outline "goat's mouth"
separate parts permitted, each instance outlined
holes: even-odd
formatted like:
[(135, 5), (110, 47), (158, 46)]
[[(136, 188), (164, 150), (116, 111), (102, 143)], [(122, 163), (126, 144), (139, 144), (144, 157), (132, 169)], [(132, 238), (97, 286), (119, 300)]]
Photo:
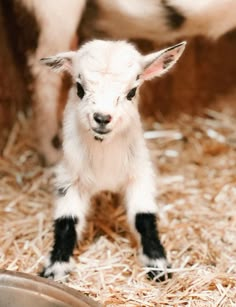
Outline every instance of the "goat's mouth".
[(92, 129), (95, 133), (99, 135), (103, 135), (107, 134), (111, 132), (111, 130), (109, 129), (98, 127), (100, 128), (92, 128)]

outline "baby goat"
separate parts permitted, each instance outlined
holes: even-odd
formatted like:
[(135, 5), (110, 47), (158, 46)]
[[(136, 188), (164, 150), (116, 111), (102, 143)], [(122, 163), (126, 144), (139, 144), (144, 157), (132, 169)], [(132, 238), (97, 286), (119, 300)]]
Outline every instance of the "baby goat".
[(64, 155), (57, 172), (57, 190), (54, 232), (54, 244), (48, 263), (41, 274), (45, 277), (60, 278), (71, 270), (70, 260), (77, 240), (81, 238), (90, 204), (91, 197), (100, 191), (107, 190), (115, 192), (121, 192), (124, 196), (129, 224), (139, 240), (141, 248), (141, 260), (144, 266), (150, 267), (149, 277), (161, 280), (165, 278), (168, 265), (164, 248), (159, 239), (156, 221), (157, 206), (155, 200), (156, 191), (155, 184), (155, 174), (144, 139), (138, 108), (138, 92), (139, 88), (145, 80), (149, 80), (166, 72), (174, 65), (181, 55), (185, 47), (185, 42), (149, 55), (143, 56), (130, 44), (124, 41), (115, 42), (111, 41), (94, 40), (85, 44), (76, 52), (66, 52), (50, 57), (41, 59), (43, 63), (57, 71), (68, 71), (74, 80), (64, 113), (63, 130), (64, 135), (63, 150)]

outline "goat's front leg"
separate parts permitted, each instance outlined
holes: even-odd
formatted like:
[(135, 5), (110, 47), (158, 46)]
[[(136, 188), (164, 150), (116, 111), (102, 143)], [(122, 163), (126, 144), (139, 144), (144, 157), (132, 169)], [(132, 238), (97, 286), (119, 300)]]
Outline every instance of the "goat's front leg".
[(142, 179), (139, 180), (135, 179), (128, 185), (126, 192), (126, 201), (128, 220), (132, 230), (139, 240), (140, 246), (140, 258), (143, 265), (151, 268), (147, 273), (149, 278), (154, 279), (161, 282), (172, 275), (166, 271), (170, 266), (166, 258), (165, 250), (161, 242), (158, 234), (156, 214), (157, 208), (155, 201), (155, 196), (152, 180), (150, 180), (144, 175)]
[(58, 197), (56, 203), (56, 208), (54, 224), (54, 241), (53, 248), (48, 259), (46, 264), (43, 270), (40, 274), (40, 276), (49, 278), (58, 279), (62, 278), (71, 271), (73, 267), (72, 262), (72, 257), (73, 251), (77, 241), (81, 236), (85, 225), (86, 215), (88, 210), (88, 206), (89, 202), (87, 196), (81, 197), (79, 190), (78, 185), (73, 185), (69, 187), (60, 187), (58, 190)]
[[(61, 156), (60, 122), (59, 109), (60, 102), (65, 102), (67, 89), (63, 94), (62, 77), (50, 71), (40, 63), (40, 59), (46, 56), (55, 54), (66, 50), (77, 49), (77, 38), (76, 31), (80, 21), (86, 0), (61, 0), (59, 1), (46, 1), (45, 3), (41, 1), (35, 1), (34, 5), (29, 5), (29, 9), (36, 13), (37, 20), (39, 20), (40, 34), (36, 51), (30, 55), (28, 61), (34, 81), (33, 80), (34, 98), (33, 96), (36, 134), (38, 139), (38, 149), (47, 165), (54, 164), (60, 160)], [(30, 3), (33, 1), (27, 1)]]

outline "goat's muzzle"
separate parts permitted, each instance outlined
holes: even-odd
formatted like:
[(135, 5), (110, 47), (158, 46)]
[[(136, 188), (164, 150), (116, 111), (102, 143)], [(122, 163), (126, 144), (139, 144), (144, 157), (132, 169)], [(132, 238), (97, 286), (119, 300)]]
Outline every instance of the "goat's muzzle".
[(107, 134), (112, 130), (108, 129), (104, 128), (106, 127), (100, 127), (96, 128), (92, 128), (95, 133), (98, 134), (102, 135)]

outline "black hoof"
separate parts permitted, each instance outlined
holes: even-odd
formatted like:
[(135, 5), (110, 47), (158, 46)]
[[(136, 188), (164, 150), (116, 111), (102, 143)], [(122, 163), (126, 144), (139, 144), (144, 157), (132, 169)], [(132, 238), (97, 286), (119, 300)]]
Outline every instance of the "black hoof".
[(159, 268), (153, 269), (147, 272), (147, 276), (149, 280), (153, 280), (157, 282), (162, 282), (167, 280), (171, 278), (172, 278), (172, 273), (168, 272), (168, 269), (172, 268), (170, 267), (172, 266), (168, 266), (167, 269), (167, 271), (160, 270)]
[(38, 276), (45, 278), (55, 279), (53, 278), (55, 277), (53, 272), (48, 273), (46, 272), (46, 268), (44, 268), (40, 273), (39, 271)]

